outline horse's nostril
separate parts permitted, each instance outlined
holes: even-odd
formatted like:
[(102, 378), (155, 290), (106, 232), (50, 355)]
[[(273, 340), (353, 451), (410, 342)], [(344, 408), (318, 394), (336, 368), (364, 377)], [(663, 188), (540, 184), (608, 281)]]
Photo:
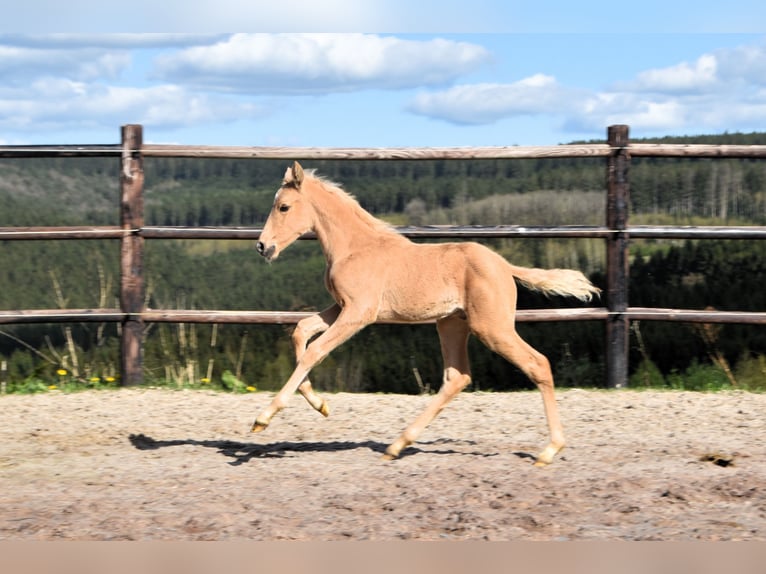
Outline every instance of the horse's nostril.
[(256, 244), (256, 249), (258, 253), (266, 259), (270, 261), (273, 257), (276, 251), (276, 245), (273, 244), (269, 246), (259, 240)]

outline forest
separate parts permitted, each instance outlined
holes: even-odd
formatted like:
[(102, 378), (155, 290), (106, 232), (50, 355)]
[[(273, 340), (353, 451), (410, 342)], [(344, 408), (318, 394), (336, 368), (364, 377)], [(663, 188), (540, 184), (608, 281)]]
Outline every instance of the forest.
[[(602, 225), (605, 206), (605, 163), (594, 159), (544, 159), (536, 160), (326, 161), (302, 162), (350, 191), (366, 209), (394, 225)], [(147, 306), (156, 309), (319, 310), (331, 302), (323, 286), (324, 259), (315, 241), (299, 241), (270, 266), (256, 254), (252, 240), (146, 240)], [(630, 248), (630, 305), (750, 311), (766, 310), (766, 256), (758, 240), (632, 240)], [(293, 359), (288, 327), (263, 325), (146, 324), (145, 376), (148, 383), (268, 390), (280, 387), (292, 369)], [(662, 159), (633, 158), (630, 169), (631, 223), (662, 225), (766, 225), (766, 162), (756, 160)], [(286, 166), (284, 161), (146, 158), (145, 224), (165, 226), (260, 226), (264, 222)], [(766, 330), (759, 326), (686, 324), (646, 321), (633, 323), (631, 343), (631, 385), (639, 386), (711, 385), (710, 381), (746, 388), (766, 388)], [(0, 309), (118, 307), (119, 244), (116, 240), (4, 241), (0, 245)], [(0, 159), (0, 226), (113, 225), (119, 224), (119, 163), (113, 159)], [(62, 325), (0, 325), (1, 379), (5, 390), (119, 384), (118, 323)], [(434, 326), (373, 325), (331, 354), (316, 370), (314, 385), (323, 390), (415, 393), (437, 388), (441, 378), (441, 360)], [(559, 386), (599, 387), (604, 385), (603, 323), (602, 322), (519, 323), (520, 334), (549, 357)], [(578, 268), (603, 288), (605, 247), (602, 239), (493, 239), (485, 242), (517, 265)], [(474, 390), (511, 390), (531, 387), (521, 373), (472, 339), (470, 345)], [(766, 132), (639, 141), (677, 143), (766, 144)], [(574, 306), (573, 301), (542, 298), (520, 289), (519, 307)]]

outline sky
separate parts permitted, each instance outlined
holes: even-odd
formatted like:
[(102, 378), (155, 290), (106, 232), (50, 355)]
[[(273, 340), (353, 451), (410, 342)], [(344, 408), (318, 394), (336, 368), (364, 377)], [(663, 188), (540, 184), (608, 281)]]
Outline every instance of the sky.
[(0, 145), (118, 143), (121, 124), (142, 123), (146, 143), (253, 146), (371, 147), (547, 145), (604, 138), (609, 124), (629, 124), (632, 138), (766, 131), (766, 2), (741, 0), (727, 2), (647, 0), (636, 2), (549, 0), (526, 1), (504, 0), (257, 0), (177, 1), (133, 0), (128, 4), (100, 1), (0, 0)]

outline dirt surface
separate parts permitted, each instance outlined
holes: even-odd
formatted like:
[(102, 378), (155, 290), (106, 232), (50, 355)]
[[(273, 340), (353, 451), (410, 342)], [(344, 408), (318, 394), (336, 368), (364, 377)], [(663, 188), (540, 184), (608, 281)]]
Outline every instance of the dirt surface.
[(547, 442), (541, 400), (537, 393), (464, 393), (455, 400), (398, 461), (381, 462), (382, 451), (424, 406), (429, 397), (389, 395), (330, 394), (331, 416), (325, 420), (298, 395), (263, 434), (250, 435), (250, 423), (272, 396), (269, 392), (235, 396), (211, 391), (128, 390), (0, 397), (0, 539), (17, 540), (459, 540), (766, 540), (766, 394), (560, 390), (557, 396), (569, 445), (549, 468), (534, 468), (532, 456)]

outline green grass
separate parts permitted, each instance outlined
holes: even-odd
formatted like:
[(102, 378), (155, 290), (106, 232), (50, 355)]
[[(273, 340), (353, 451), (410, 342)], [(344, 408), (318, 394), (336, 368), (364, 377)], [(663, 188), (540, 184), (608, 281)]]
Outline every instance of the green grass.
[(643, 361), (631, 376), (629, 384), (630, 388), (639, 389), (661, 389), (712, 392), (726, 390), (741, 390), (755, 392), (766, 392), (766, 357), (744, 357), (738, 362), (733, 374), (733, 382), (722, 368), (716, 365), (699, 363), (695, 361), (683, 372), (674, 371), (668, 374), (662, 374), (656, 366), (649, 361)]
[[(74, 377), (62, 370), (57, 379), (46, 380), (38, 376), (31, 376), (18, 381), (5, 382), (0, 390), (0, 394), (31, 394), (51, 392), (59, 392), (70, 393), (91, 390), (102, 390), (117, 389), (121, 387), (119, 379), (112, 377), (93, 377), (86, 379)], [(147, 380), (143, 386), (145, 388), (164, 388), (174, 390), (184, 389), (197, 390), (211, 390), (224, 392), (241, 393), (256, 392), (256, 388), (238, 379), (235, 375), (228, 371), (224, 371), (220, 380), (209, 380), (205, 378), (192, 382), (185, 381), (181, 382), (162, 379), (155, 379)]]
[[(736, 364), (730, 377), (723, 369), (714, 364), (694, 362), (683, 372), (674, 371), (665, 375), (650, 361), (642, 361), (630, 376), (629, 388), (635, 390), (666, 390), (712, 392), (734, 390), (754, 392), (766, 392), (766, 356), (744, 355)], [(75, 392), (87, 390), (118, 389), (120, 385), (119, 377), (97, 376), (76, 378), (61, 368), (52, 377), (32, 376), (20, 380), (4, 382), (0, 390), (1, 394), (29, 394), (51, 392)], [(204, 378), (194, 381), (174, 381), (161, 378), (150, 378), (145, 383), (144, 387), (175, 389), (208, 390), (237, 393), (245, 393), (257, 391), (255, 387), (242, 381), (229, 371), (224, 371), (218, 380)], [(568, 380), (559, 380), (558, 388), (600, 388), (590, 385), (569, 384)], [(583, 381), (589, 377), (583, 376), (572, 379)]]

